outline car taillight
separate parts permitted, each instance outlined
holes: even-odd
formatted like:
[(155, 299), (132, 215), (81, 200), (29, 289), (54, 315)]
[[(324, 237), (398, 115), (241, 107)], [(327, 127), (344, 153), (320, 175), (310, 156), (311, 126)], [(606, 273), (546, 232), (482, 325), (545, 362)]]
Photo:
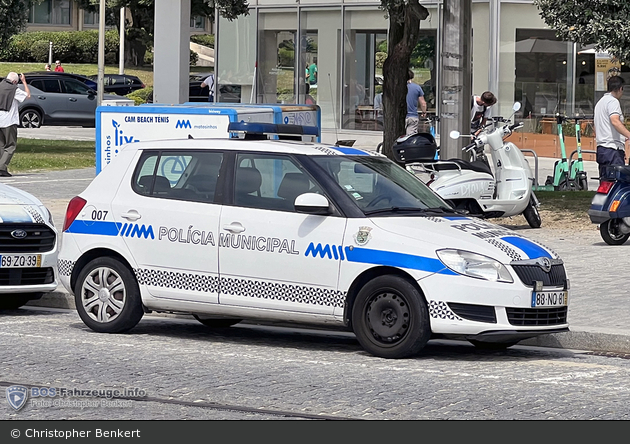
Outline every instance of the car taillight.
[(70, 226), (74, 221), (87, 202), (86, 200), (76, 195), (69, 203), (67, 208), (65, 217), (64, 222), (63, 229), (64, 233)]
[(606, 181), (602, 181), (599, 186), (597, 190), (597, 193), (608, 194), (614, 183), (615, 182)]

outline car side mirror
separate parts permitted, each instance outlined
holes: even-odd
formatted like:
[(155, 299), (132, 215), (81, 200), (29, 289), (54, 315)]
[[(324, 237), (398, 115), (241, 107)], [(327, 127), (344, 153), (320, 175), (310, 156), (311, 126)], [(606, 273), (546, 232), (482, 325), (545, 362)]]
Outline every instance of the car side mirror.
[(331, 213), (329, 200), (325, 196), (314, 193), (305, 193), (296, 197), (294, 205), (297, 212), (318, 215), (327, 215)]

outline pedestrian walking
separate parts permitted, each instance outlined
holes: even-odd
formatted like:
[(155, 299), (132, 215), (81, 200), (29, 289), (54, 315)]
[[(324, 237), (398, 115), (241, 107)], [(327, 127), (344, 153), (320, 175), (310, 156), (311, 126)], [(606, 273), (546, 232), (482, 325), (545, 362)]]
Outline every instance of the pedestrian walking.
[(214, 74), (210, 74), (209, 76), (205, 78), (201, 84), (201, 88), (203, 88), (207, 86), (209, 88), (209, 92), (208, 101), (210, 102), (214, 102), (214, 92), (215, 78)]
[(56, 65), (54, 69), (55, 72), (64, 72), (64, 69), (61, 64), (60, 60), (56, 60), (55, 65)]
[[(30, 90), (23, 74), (18, 75), (16, 72), (10, 72), (4, 80), (0, 81), (0, 177), (10, 177), (13, 175), (8, 172), (8, 166), (15, 151), (17, 146), (17, 129), (19, 122), (19, 103), (30, 97)], [(25, 90), (20, 89), (17, 85), (19, 80), (21, 80)]]
[(607, 83), (607, 91), (604, 95), (596, 104), (594, 111), (594, 125), (596, 142), (597, 146), (596, 151), (596, 158), (599, 168), (599, 175), (601, 180), (607, 165), (625, 165), (625, 141), (630, 137), (630, 133), (624, 124), (624, 118), (619, 100), (623, 94), (625, 80), (619, 76), (611, 76)]
[(414, 74), (412, 70), (408, 68), (408, 75), (407, 88), (408, 90), (406, 98), (407, 106), (407, 113), (405, 123), (406, 134), (408, 135), (417, 133), (418, 129), (419, 119), (418, 106), (420, 106), (422, 118), (426, 116), (427, 106), (422, 88), (417, 84), (412, 81)]

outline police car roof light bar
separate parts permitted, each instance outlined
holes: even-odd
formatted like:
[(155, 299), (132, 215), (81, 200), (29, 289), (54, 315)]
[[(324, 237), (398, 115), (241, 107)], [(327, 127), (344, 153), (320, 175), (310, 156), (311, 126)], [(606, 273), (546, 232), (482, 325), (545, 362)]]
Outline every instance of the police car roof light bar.
[(288, 124), (258, 123), (254, 122), (231, 122), (228, 126), (228, 132), (245, 132), (245, 138), (259, 138), (255, 136), (272, 134), (273, 135), (302, 135), (319, 136), (319, 129), (314, 126), (308, 126)]

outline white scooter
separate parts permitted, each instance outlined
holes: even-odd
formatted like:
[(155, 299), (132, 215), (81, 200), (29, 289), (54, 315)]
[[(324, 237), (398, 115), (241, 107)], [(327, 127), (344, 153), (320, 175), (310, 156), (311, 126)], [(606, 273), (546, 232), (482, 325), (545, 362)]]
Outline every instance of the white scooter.
[[(455, 208), (483, 218), (491, 218), (508, 217), (523, 214), (530, 227), (538, 229), (541, 225), (541, 218), (538, 209), (539, 203), (532, 189), (534, 177), (527, 161), (521, 151), (514, 143), (502, 140), (523, 124), (511, 124), (510, 119), (494, 117), (493, 122), (477, 136), (466, 136), (473, 138), (473, 142), (462, 149), (472, 154), (472, 161), (468, 162), (460, 159), (442, 160), (434, 162), (420, 161), (414, 165), (414, 159), (408, 156), (404, 163), (417, 173), (416, 167), (420, 165), (422, 170), (429, 175), (428, 185)], [(484, 152), (485, 145), (489, 147), (494, 170), (494, 174)], [(462, 137), (458, 131), (452, 131), (450, 137), (455, 139)], [(521, 108), (518, 102), (513, 107), (514, 112)]]

